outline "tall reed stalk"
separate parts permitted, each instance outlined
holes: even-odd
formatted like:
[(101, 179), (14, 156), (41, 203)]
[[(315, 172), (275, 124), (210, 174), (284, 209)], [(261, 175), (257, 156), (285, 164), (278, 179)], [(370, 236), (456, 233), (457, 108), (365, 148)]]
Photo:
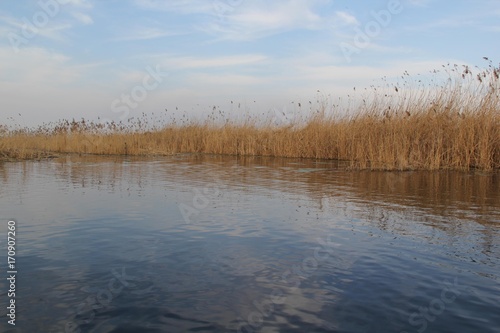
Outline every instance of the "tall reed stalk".
[(41, 157), (56, 153), (147, 155), (167, 155), (179, 153), (197, 153), (333, 159), (350, 161), (351, 167), (361, 169), (406, 170), (433, 170), (446, 169), (465, 170), (476, 169), (490, 171), (500, 169), (500, 68), (492, 66), (490, 61), (490, 66), (476, 75), (466, 66), (462, 68), (456, 65), (448, 69), (448, 79), (441, 86), (387, 85), (381, 89), (374, 88), (358, 105), (344, 108), (326, 105), (306, 116), (281, 126), (276, 126), (270, 121), (264, 122), (251, 118), (241, 121), (231, 121), (221, 112), (219, 121), (213, 115), (205, 121), (157, 124), (148, 124), (146, 115), (141, 119), (123, 124), (113, 122), (104, 124), (82, 120), (64, 121), (29, 129), (0, 126), (0, 157), (17, 159)]

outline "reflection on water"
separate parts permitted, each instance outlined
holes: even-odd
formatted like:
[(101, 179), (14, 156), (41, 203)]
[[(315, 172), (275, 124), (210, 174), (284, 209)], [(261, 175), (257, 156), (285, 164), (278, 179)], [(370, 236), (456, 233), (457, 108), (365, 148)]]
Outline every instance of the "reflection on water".
[[(182, 155), (160, 159), (109, 157), (68, 157), (42, 162), (0, 163), (1, 246), (5, 254), (6, 222), (14, 217), (18, 225), (17, 326), (11, 327), (5, 318), (0, 323), (1, 332), (401, 332), (496, 332), (500, 324), (498, 297), (500, 293), (498, 272), (500, 267), (500, 175), (448, 172), (366, 172), (344, 171), (337, 163), (287, 159)], [(6, 306), (7, 281), (3, 277), (0, 281), (2, 306)]]

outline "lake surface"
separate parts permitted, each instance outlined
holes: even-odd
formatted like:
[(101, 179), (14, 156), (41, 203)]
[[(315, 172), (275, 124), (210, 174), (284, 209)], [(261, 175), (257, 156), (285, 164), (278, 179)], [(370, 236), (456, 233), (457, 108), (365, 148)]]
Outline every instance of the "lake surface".
[[(0, 245), (1, 249), (0, 302), (4, 313), (0, 322), (0, 332), (351, 332), (500, 332), (500, 174), (446, 172), (390, 172), (346, 171), (335, 163), (286, 159), (180, 155), (166, 158), (88, 157), (73, 156), (38, 162), (0, 163)], [(16, 221), (16, 326), (7, 323), (7, 222), (12, 219)]]

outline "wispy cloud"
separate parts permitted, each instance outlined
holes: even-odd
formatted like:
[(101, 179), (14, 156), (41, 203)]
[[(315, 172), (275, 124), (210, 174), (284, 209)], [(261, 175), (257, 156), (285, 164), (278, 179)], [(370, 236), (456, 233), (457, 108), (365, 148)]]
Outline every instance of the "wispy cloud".
[[(38, 36), (57, 41), (64, 41), (65, 39), (64, 32), (72, 28), (72, 25), (68, 23), (51, 24), (51, 21), (47, 25), (39, 28), (30, 29), (30, 34), (33, 34), (33, 36)], [(26, 23), (23, 21), (13, 17), (3, 16), (0, 17), (0, 21), (5, 23), (8, 27), (3, 29), (9, 31), (9, 33), (17, 34), (20, 38), (24, 38), (22, 32), (26, 27)]]
[[(496, 25), (500, 16), (500, 10), (498, 7), (498, 1), (485, 1), (481, 6), (477, 6), (467, 11), (456, 8), (441, 15), (435, 15), (433, 19), (422, 20), (420, 23), (405, 27), (405, 29), (416, 31), (426, 31), (436, 29), (464, 29), (471, 28), (484, 29), (489, 26)], [(431, 1), (422, 1), (424, 4)], [(420, 2), (415, 0), (413, 1)]]
[(178, 32), (174, 31), (164, 30), (160, 28), (152, 27), (136, 27), (126, 32), (122, 32), (120, 37), (113, 39), (116, 41), (134, 41), (155, 39), (165, 37), (171, 36), (175, 36), (187, 34), (187, 32)]
[(214, 12), (214, 5), (213, 1), (201, 0), (192, 0), (188, 1), (184, 0), (171, 0), (167, 1), (159, 0), (135, 0), (136, 5), (143, 9), (158, 10), (176, 13), (187, 14), (204, 13), (208, 14)]
[[(393, 63), (387, 62), (386, 64), (377, 67), (364, 65), (352, 66), (338, 66), (332, 65), (316, 66), (304, 63), (303, 65), (297, 68), (297, 76), (313, 82), (335, 82), (342, 83), (342, 82), (368, 86), (375, 79), (385, 77), (400, 77), (405, 71), (409, 70), (413, 73), (425, 73), (434, 68), (440, 68), (442, 64), (449, 60), (447, 60), (418, 61), (407, 60)], [(461, 61), (455, 60), (456, 64)], [(352, 89), (352, 87), (347, 88)]]
[(342, 11), (337, 11), (335, 14), (335, 21), (339, 23), (341, 25), (348, 25), (350, 26), (355, 25), (359, 25), (359, 22), (356, 17), (346, 12)]
[(424, 23), (419, 25), (408, 26), (404, 29), (415, 31), (426, 31), (436, 29), (438, 28), (451, 29), (463, 27), (472, 27), (476, 26), (480, 23), (476, 21), (469, 18), (461, 17), (463, 18), (455, 17), (453, 18), (446, 18)]
[[(191, 57), (168, 57), (160, 62), (163, 68), (182, 69), (199, 69), (231, 67), (247, 65), (259, 63), (267, 60), (266, 56), (255, 54), (250, 54), (246, 55), (242, 55), (218, 57), (209, 58)], [(164, 58), (163, 56), (158, 59)]]
[[(40, 37), (60, 42), (67, 42), (67, 37), (66, 32), (72, 29), (77, 24), (76, 22), (87, 25), (94, 23), (92, 17), (84, 12), (93, 8), (92, 4), (85, 0), (67, 0), (54, 17), (50, 17), (42, 24), (37, 24), (31, 19), (29, 15), (25, 16), (18, 16), (4, 15), (0, 16), (0, 23), (4, 23), (0, 29), (4, 31), (12, 37), (9, 37), (23, 40), (23, 46), (27, 40), (29, 41), (34, 38)], [(67, 6), (72, 6), (74, 9), (66, 11)], [(44, 13), (40, 7), (38, 13)]]
[(288, 31), (305, 29), (309, 30), (320, 29), (324, 19), (321, 14), (321, 6), (325, 5), (325, 0), (278, 0), (272, 1), (258, 0), (238, 2), (234, 4), (230, 2), (221, 4), (217, 1), (195, 0), (191, 1), (179, 0), (166, 1), (154, 0), (135, 0), (135, 5), (144, 10), (161, 11), (183, 15), (202, 14), (206, 16), (206, 20), (198, 20), (196, 24), (191, 20), (191, 30), (200, 33), (207, 33), (213, 36), (218, 40), (253, 40)]
[(426, 7), (434, 0), (407, 0), (410, 5), (421, 7)]
[(76, 7), (84, 8), (88, 9), (93, 8), (93, 4), (88, 0), (65, 0), (64, 4), (72, 5)]
[(9, 48), (0, 48), (0, 69), (1, 77), (6, 78), (13, 82), (18, 82), (27, 85), (41, 83), (44, 85), (59, 85), (74, 81), (79, 76), (79, 71), (69, 65), (70, 58), (63, 54), (54, 52), (41, 48), (30, 47), (21, 50), (17, 53), (15, 58), (11, 57), (12, 53)]
[(315, 30), (321, 28), (323, 19), (320, 14), (318, 8), (322, 1), (313, 0), (308, 1), (304, 0), (279, 0), (271, 2), (266, 2), (259, 0), (250, 2), (246, 2), (229, 14), (225, 16), (223, 22), (216, 21), (209, 25), (205, 30), (222, 39), (231, 40), (252, 40), (288, 31), (297, 30)]
[(73, 12), (72, 15), (73, 17), (79, 21), (79, 22), (84, 24), (87, 25), (93, 24), (94, 22), (91, 16), (88, 15), (80, 12)]
[(40, 29), (38, 35), (39, 35), (46, 38), (58, 41), (65, 41), (66, 39), (66, 35), (65, 37), (64, 32), (71, 29), (73, 25), (69, 24), (60, 24), (58, 25), (54, 25), (46, 27), (47, 28)]
[(245, 75), (235, 74), (218, 74), (198, 73), (194, 75), (189, 77), (189, 82), (196, 82), (196, 86), (200, 87), (204, 85), (209, 86), (215, 85), (229, 87), (229, 88), (237, 86), (259, 85), (267, 81), (265, 78), (258, 76)]

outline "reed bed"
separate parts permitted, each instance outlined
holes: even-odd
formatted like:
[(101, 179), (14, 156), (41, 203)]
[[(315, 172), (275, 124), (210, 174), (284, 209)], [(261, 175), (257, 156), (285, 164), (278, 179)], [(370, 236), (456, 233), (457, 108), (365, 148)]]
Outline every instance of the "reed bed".
[[(4, 125), (0, 127), (0, 157), (13, 159), (38, 158), (67, 153), (113, 155), (169, 155), (181, 153), (194, 153), (307, 158), (345, 160), (354, 169), (409, 170), (439, 170), (443, 169), (496, 171), (500, 168), (500, 67), (495, 67), (490, 62), (489, 66), (474, 73), (468, 66), (448, 65), (443, 72), (447, 77), (439, 84), (425, 83), (416, 84), (406, 72), (403, 76), (404, 84), (390, 84), (365, 90), (355, 103), (343, 108), (338, 105), (324, 103), (322, 107), (285, 124), (277, 125), (272, 122), (249, 117), (242, 121), (232, 121), (222, 112), (210, 115), (207, 120), (193, 121), (148, 122), (148, 117), (144, 113), (142, 119), (120, 123), (111, 122), (103, 123), (81, 120), (63, 121), (34, 128), (10, 128)], [(431, 82), (422, 78), (420, 82)]]

